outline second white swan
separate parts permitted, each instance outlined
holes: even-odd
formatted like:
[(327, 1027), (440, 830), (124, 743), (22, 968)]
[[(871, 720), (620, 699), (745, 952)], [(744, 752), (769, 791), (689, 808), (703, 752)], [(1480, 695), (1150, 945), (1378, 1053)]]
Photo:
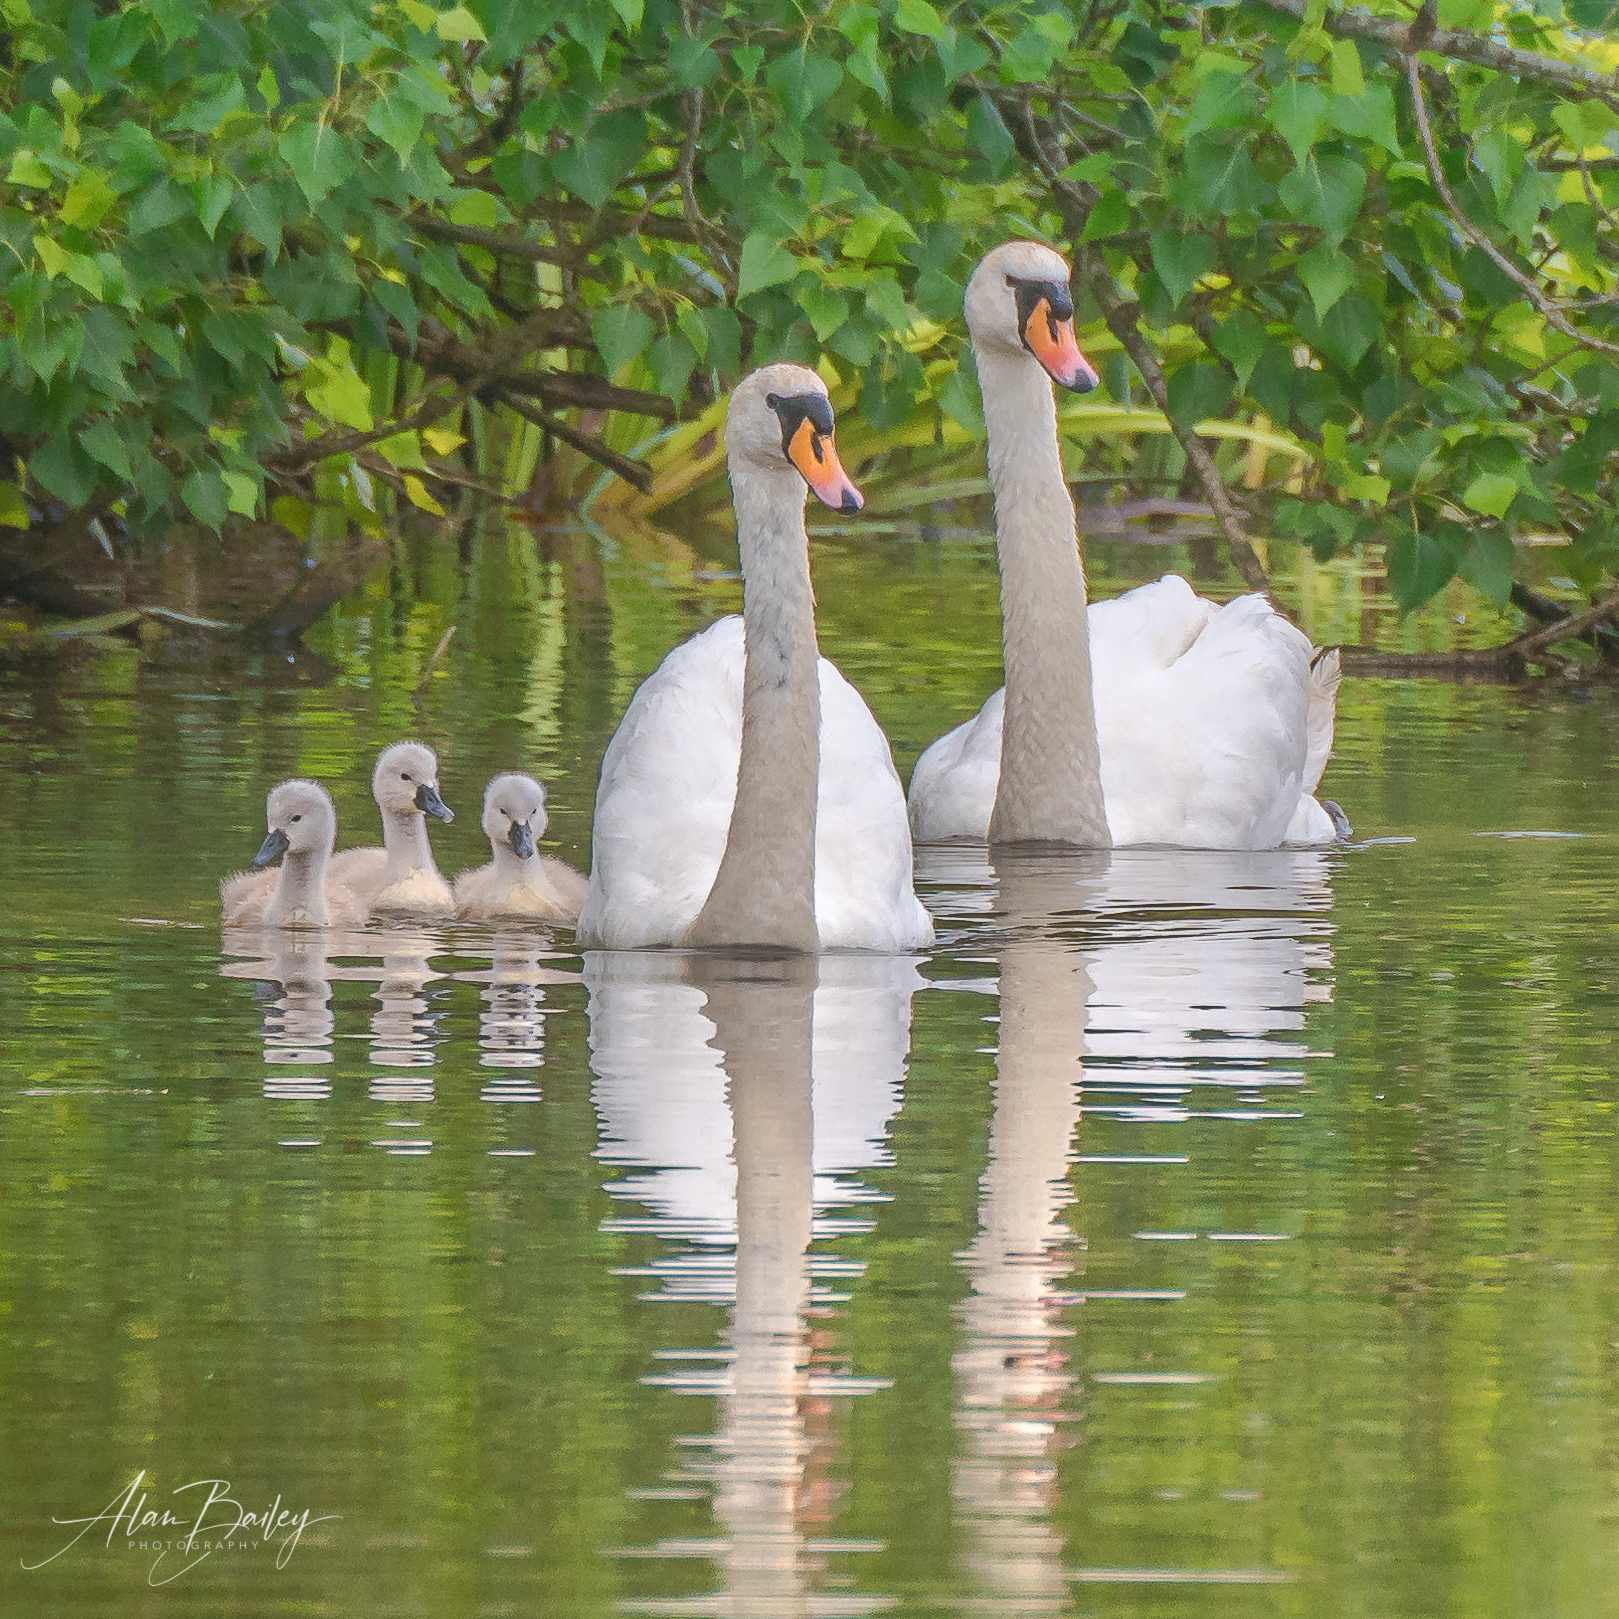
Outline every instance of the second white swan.
[(1175, 574), (1088, 608), (1071, 496), (1061, 466), (1052, 380), (1083, 392), (1097, 381), (1074, 340), (1068, 263), (1038, 242), (1011, 242), (986, 255), (968, 285), (965, 308), (982, 390), (997, 527), (1007, 684), (971, 719), (939, 739), (919, 758), (910, 783), (910, 815), (916, 841), (1058, 842), (1087, 847), (1150, 845), (1221, 849), (1265, 849), (1288, 843), (1331, 843), (1340, 827), (1313, 794), (1330, 753), (1337, 682), (1335, 655), (1312, 667), (1310, 641), (1257, 594), (1217, 606)]

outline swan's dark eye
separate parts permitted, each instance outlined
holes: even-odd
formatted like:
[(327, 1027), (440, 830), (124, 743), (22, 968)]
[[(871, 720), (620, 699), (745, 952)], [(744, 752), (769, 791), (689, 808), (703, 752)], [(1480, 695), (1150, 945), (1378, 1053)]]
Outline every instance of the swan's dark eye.
[(409, 783), (412, 779), (410, 774), (401, 772), (401, 780)]
[(291, 816), (291, 822), (295, 824), (302, 820), (301, 814)]

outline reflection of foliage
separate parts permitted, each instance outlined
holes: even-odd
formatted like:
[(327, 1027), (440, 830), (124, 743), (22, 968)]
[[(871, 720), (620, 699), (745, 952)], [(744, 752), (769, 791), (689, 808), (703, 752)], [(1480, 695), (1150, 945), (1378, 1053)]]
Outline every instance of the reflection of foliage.
[[(0, 68), (0, 341), (10, 382), (0, 401), (0, 431), (33, 488), (80, 508), (124, 497), (137, 517), (184, 509), (213, 527), (310, 486), (372, 523), (379, 480), (430, 511), (469, 470), (512, 488), (551, 460), (550, 489), (585, 495), (603, 464), (644, 487), (652, 474), (632, 456), (671, 421), (701, 417), (748, 364), (785, 355), (824, 365), (869, 432), (929, 476), (982, 430), (960, 327), (961, 282), (977, 254), (1011, 233), (1044, 234), (1078, 251), (1081, 305), (1116, 413), (1087, 452), (1123, 479), (1197, 479), (1233, 538), (1239, 530), (1222, 481), (1286, 485), (1277, 523), (1325, 555), (1361, 539), (1386, 541), (1394, 593), (1412, 605), (1457, 573), (1502, 601), (1523, 532), (1565, 531), (1575, 577), (1593, 586), (1619, 549), (1612, 458), (1619, 445), (1619, 121), (1608, 0), (1569, 0), (1566, 23), (1482, 0), (1406, 14), (1329, 13), (1319, 4), (1183, 12), (1148, 0), (936, 6), (927, 0), (837, 0), (810, 15), (771, 0), (737, 9), (689, 0), (469, 0), (463, 5), (143, 0), (107, 16), (64, 0), (6, 0), (7, 50)], [(21, 485), (0, 483), (0, 521), (27, 524)]]

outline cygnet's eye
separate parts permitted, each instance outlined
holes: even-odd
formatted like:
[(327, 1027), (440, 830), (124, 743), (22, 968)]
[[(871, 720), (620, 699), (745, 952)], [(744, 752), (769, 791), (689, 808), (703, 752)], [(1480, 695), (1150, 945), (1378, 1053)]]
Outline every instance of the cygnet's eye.
[(409, 773), (401, 772), (401, 780), (409, 783), (412, 779)]
[(297, 814), (289, 818), (293, 824), (297, 823), (302, 820), (301, 814)]

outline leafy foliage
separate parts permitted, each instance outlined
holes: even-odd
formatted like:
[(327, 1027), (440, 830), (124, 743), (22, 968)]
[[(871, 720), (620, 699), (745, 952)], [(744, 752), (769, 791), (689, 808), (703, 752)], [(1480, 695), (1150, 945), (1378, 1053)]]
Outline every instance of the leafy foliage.
[[(469, 467), (521, 482), (546, 455), (575, 477), (592, 460), (648, 485), (634, 454), (678, 417), (701, 421), (744, 368), (777, 357), (819, 364), (870, 431), (926, 466), (982, 432), (960, 321), (961, 286), (977, 255), (1013, 233), (1045, 236), (1079, 255), (1080, 312), (1104, 376), (1109, 427), (1067, 418), (1104, 470), (1144, 483), (1181, 480), (1187, 463), (1122, 339), (1139, 326), (1166, 379), (1165, 414), (1181, 435), (1210, 428), (1223, 475), (1281, 496), (1274, 523), (1324, 556), (1355, 542), (1384, 542), (1396, 596), (1414, 605), (1458, 572), (1497, 600), (1511, 587), (1513, 540), (1546, 531), (1572, 540), (1570, 572), (1589, 587), (1619, 562), (1614, 476), (1619, 430), (1619, 103), (1608, 0), (1524, 8), (1458, 0), (1413, 29), (1404, 10), (1334, 14), (1320, 5), (1174, 7), (1145, 0), (1009, 0), (982, 8), (907, 0), (836, 0), (810, 13), (778, 0), (734, 8), (700, 0), (377, 0), (136, 0), (120, 11), (81, 0), (5, 0), (0, 63), (0, 434), (27, 487), (80, 509), (121, 502), (133, 517), (308, 516), (289, 496), (314, 491), (374, 524), (379, 481), (430, 512)], [(19, 486), (0, 482), (0, 522), (26, 522)]]

